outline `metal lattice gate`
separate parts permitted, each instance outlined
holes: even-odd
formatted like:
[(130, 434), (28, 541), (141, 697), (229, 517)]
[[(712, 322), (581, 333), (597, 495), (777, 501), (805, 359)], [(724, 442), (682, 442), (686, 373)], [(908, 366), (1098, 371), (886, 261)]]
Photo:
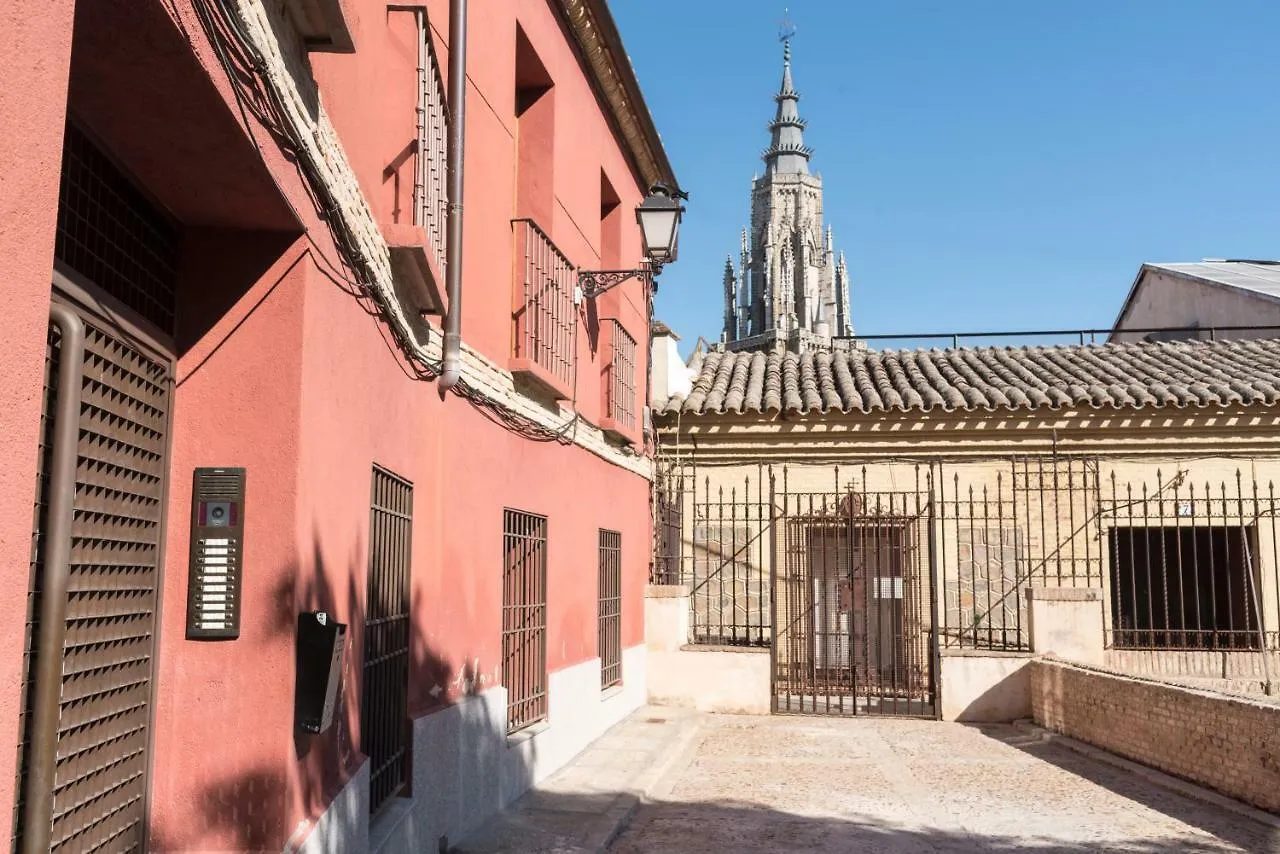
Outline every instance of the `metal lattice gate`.
[(936, 717), (934, 655), (936, 639), (931, 566), (933, 518), (929, 492), (787, 493), (776, 497), (780, 514), (774, 525), (774, 711), (778, 713)]
[[(160, 567), (170, 383), (169, 366), (120, 339), (104, 324), (81, 318), (83, 353), (65, 352), (63, 333), (50, 331), (39, 489), (36, 507), (24, 709), (19, 818), (27, 798), (50, 799), (49, 851), (138, 851), (144, 846), (154, 644)], [(37, 703), (37, 671), (32, 667), (41, 639), (41, 615), (49, 568), (45, 556), (58, 547), (66, 554), (64, 619), (58, 633), (62, 638), (51, 791), (36, 782), (41, 723), (52, 725)], [(60, 529), (49, 515), (54, 436), (59, 415), (54, 384), (64, 358), (80, 360), (77, 442), (74, 453), (74, 495), (69, 527)], [(19, 835), (32, 831), (17, 821)]]
[(35, 502), (13, 848), (23, 852), (131, 852), (145, 850), (152, 719), (152, 690), (167, 480), (178, 230), (88, 136), (72, 124), (66, 128), (55, 250), (54, 297), (51, 308)]

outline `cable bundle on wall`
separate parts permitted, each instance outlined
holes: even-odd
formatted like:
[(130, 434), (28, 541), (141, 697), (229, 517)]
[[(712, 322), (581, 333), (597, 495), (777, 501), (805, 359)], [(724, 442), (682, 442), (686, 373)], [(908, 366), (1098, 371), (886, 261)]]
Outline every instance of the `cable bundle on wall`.
[[(327, 224), (350, 277), (312, 242), (317, 254), (331, 269), (325, 272), (344, 286), (344, 290), (361, 301), (366, 311), (384, 321), (397, 349), (404, 356), (415, 379), (433, 380), (441, 376), (442, 363), (428, 358), (415, 341), (407, 319), (395, 306), (396, 298), (381, 281), (377, 266), (364, 250), (358, 235), (347, 220), (314, 152), (302, 136), (304, 130), (295, 126), (283, 96), (268, 69), (268, 62), (229, 0), (193, 0), (193, 7), (230, 82), (246, 128), (261, 153), (247, 113), (252, 113), (296, 165), (319, 216)], [(451, 389), (496, 423), (532, 441), (573, 444), (569, 430), (578, 420), (577, 413), (559, 429), (547, 428), (513, 410), (468, 381), (464, 375)]]

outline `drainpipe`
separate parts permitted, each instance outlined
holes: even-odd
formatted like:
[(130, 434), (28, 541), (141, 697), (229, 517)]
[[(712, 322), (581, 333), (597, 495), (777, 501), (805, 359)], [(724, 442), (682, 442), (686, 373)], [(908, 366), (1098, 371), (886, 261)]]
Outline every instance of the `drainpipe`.
[(60, 331), (59, 360), (53, 430), (38, 637), (34, 674), (31, 737), (23, 811), (22, 854), (46, 854), (50, 851), (66, 623), (67, 601), (84, 345), (84, 322), (67, 306), (53, 301), (50, 308), (50, 323)]
[(445, 279), (448, 305), (444, 326), (444, 342), (442, 372), (439, 382), (442, 393), (454, 387), (460, 379), (462, 258), (463, 254), (463, 190), (465, 127), (467, 0), (450, 0), (449, 72), (448, 76), (450, 119), (447, 164), (448, 199), (446, 263)]

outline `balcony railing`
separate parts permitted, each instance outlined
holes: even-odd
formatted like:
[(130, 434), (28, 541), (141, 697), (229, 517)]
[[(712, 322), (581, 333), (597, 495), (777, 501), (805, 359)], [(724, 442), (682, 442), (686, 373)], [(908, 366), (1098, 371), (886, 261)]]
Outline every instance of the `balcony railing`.
[(606, 419), (626, 435), (634, 432), (636, 425), (636, 341), (616, 319), (610, 321), (611, 359), (606, 376)]
[(414, 196), (414, 224), (424, 229), (437, 267), (444, 273), (446, 256), (447, 188), (448, 113), (440, 69), (430, 34), (424, 29), (424, 44), (419, 47), (422, 54), (419, 71), (420, 94), (417, 109), (417, 130), (418, 134)]
[(577, 270), (532, 219), (513, 220), (514, 242), (513, 333), (512, 372), (537, 383), (555, 396), (565, 399), (571, 395), (573, 382), (576, 317), (573, 298)]

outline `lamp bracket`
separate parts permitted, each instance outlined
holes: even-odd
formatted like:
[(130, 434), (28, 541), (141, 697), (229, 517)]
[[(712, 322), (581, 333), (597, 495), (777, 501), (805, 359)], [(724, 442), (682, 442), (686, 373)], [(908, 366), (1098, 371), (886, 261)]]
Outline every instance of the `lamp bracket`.
[(582, 298), (592, 299), (609, 290), (632, 279), (639, 278), (650, 280), (661, 270), (661, 265), (651, 261), (647, 266), (630, 270), (578, 270), (578, 290)]

